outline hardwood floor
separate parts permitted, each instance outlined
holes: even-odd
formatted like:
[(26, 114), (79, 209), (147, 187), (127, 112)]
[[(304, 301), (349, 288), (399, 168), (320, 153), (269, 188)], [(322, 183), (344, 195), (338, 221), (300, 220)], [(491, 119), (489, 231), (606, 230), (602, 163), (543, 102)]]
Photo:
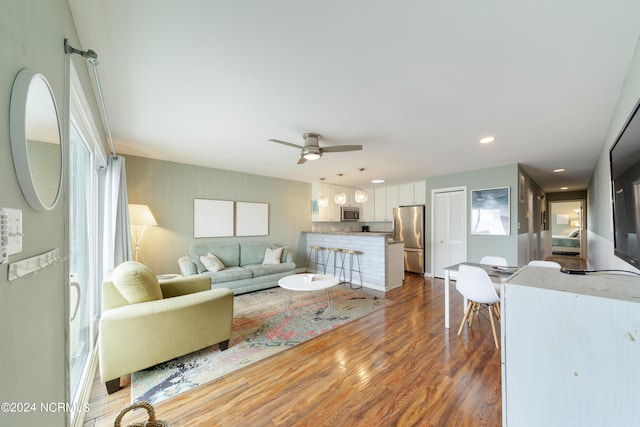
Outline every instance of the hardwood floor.
[[(158, 419), (166, 420), (174, 426), (495, 426), (501, 425), (501, 376), (500, 353), (495, 347), (489, 321), (483, 318), (470, 328), (465, 327), (460, 338), (455, 334), (462, 317), (462, 297), (455, 291), (451, 292), (451, 330), (444, 329), (444, 293), (442, 279), (427, 279), (419, 275), (407, 274), (403, 286), (386, 293), (395, 304), (283, 352), (166, 401), (154, 405)], [(110, 396), (106, 394), (104, 385), (97, 380), (94, 387), (85, 426), (112, 426), (117, 414), (130, 403), (129, 385)], [(122, 425), (147, 420), (146, 413), (139, 411), (125, 417)]]

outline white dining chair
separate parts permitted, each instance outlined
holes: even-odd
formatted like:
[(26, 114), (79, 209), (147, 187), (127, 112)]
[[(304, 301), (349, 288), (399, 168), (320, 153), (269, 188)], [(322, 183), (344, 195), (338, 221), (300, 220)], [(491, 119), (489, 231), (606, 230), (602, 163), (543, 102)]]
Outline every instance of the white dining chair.
[[(485, 256), (481, 259), (480, 264), (489, 265), (499, 267), (507, 267), (508, 265), (507, 261), (504, 257), (494, 256)], [(494, 283), (494, 287), (497, 293), (500, 293), (501, 285), (500, 283)], [(467, 302), (465, 298), (465, 306)]]
[(529, 266), (544, 267), (560, 269), (561, 265), (558, 263), (553, 261), (533, 260), (528, 263)]
[(480, 260), (480, 264), (490, 265), (495, 266), (504, 267), (508, 266), (507, 260), (503, 257), (495, 256), (485, 256)]
[(495, 344), (498, 349), (499, 344), (494, 321), (493, 314), (495, 314), (497, 319), (500, 320), (500, 300), (494, 287), (493, 283), (484, 269), (479, 267), (467, 265), (460, 265), (456, 284), (456, 288), (468, 301), (464, 316), (461, 323), (457, 334), (460, 335), (466, 321), (468, 320), (468, 326), (471, 328), (473, 317), (479, 310), (486, 307), (488, 311), (492, 329)]

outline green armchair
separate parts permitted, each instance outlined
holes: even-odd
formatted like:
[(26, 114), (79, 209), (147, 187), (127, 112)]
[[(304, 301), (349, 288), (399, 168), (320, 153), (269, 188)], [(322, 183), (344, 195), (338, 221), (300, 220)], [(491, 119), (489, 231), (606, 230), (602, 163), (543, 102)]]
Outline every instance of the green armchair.
[(120, 389), (120, 377), (218, 343), (221, 351), (227, 350), (231, 334), (233, 315), (233, 292), (226, 288), (211, 290), (210, 278), (206, 277), (178, 278), (160, 282), (145, 265), (135, 262), (125, 262), (114, 270), (111, 280), (102, 283), (102, 314), (99, 325), (99, 362), (101, 378), (110, 394)]

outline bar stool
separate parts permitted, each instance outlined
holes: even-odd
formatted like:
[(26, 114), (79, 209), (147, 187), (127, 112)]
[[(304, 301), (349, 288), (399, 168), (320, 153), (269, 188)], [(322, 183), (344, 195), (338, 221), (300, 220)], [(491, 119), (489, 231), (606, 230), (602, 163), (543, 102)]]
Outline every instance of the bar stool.
[[(346, 276), (344, 272), (344, 256), (343, 249), (339, 248), (333, 248), (329, 247), (328, 249), (327, 247), (328, 253), (324, 271), (326, 275), (326, 270), (329, 264), (330, 259), (333, 253), (333, 276), (338, 277), (339, 283), (344, 283), (345, 281), (340, 279), (343, 274), (346, 281)], [(340, 269), (340, 273), (336, 274), (339, 267)]]
[[(309, 263), (313, 255), (314, 261), (314, 268), (316, 273), (322, 270), (326, 272), (326, 265), (327, 261), (325, 258), (324, 252), (326, 248), (321, 246), (311, 245), (309, 247), (309, 252), (306, 266), (305, 271), (309, 271)], [(321, 265), (322, 269), (318, 268)]]
[[(349, 258), (349, 280), (350, 281), (346, 282), (346, 271), (345, 274), (345, 284), (348, 283), (351, 289), (362, 289), (363, 285), (360, 258), (360, 254), (362, 254), (362, 251), (347, 249), (342, 250), (344, 257), (348, 256)], [(358, 273), (360, 283), (358, 287), (354, 287), (353, 278), (353, 274), (354, 272)], [(357, 263), (357, 268), (355, 268), (354, 261), (354, 256)], [(343, 267), (344, 265), (344, 258), (343, 259)]]

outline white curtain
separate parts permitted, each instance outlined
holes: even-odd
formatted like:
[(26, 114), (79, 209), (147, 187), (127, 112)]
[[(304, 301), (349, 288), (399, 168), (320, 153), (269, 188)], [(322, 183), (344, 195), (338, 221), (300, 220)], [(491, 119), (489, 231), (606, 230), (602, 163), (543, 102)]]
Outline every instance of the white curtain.
[(128, 202), (126, 182), (125, 159), (121, 156), (111, 156), (108, 162), (105, 185), (104, 226), (104, 237), (103, 268), (105, 273), (111, 270), (121, 263), (132, 259), (132, 250), (128, 208)]

